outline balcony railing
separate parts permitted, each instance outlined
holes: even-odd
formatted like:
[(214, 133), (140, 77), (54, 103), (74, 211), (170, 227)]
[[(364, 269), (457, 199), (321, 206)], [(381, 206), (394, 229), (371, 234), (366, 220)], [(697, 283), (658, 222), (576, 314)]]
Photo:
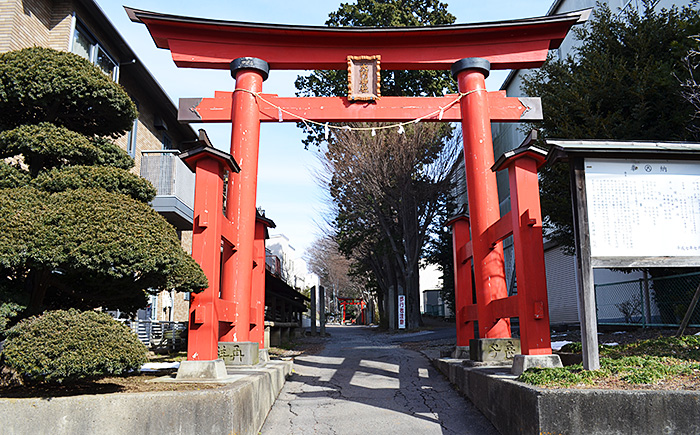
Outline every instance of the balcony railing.
[(194, 197), (194, 175), (179, 158), (176, 150), (147, 150), (142, 152), (141, 163), (141, 175), (152, 183), (157, 191), (157, 195), (151, 204), (154, 209), (162, 215), (179, 230), (192, 229)]

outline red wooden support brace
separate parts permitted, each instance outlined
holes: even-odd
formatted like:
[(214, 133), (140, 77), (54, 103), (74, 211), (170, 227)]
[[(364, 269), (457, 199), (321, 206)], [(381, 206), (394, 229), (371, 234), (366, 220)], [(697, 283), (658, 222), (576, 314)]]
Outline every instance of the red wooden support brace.
[(546, 152), (534, 147), (523, 146), (508, 153), (494, 165), (494, 170), (508, 169), (511, 199), (511, 215), (518, 295), (517, 314), (520, 324), (521, 351), (523, 355), (543, 355), (552, 354), (551, 345), (548, 302), (544, 258), (541, 213), (537, 169), (544, 163)]
[(473, 296), (473, 284), (471, 251), (467, 256), (465, 247), (470, 241), (469, 217), (463, 212), (458, 214), (445, 224), (452, 227), (455, 297), (457, 346), (464, 347), (469, 346), (470, 340), (475, 338), (474, 331), (477, 318), (475, 302)]
[(254, 247), (254, 263), (252, 279), (251, 298), (250, 330), (249, 339), (250, 341), (259, 343), (259, 349), (264, 349), (264, 325), (265, 303), (265, 239), (268, 238), (267, 228), (274, 228), (275, 225), (273, 221), (257, 214), (256, 221)]
[(231, 302), (227, 303), (219, 299), (221, 271), (221, 257), (222, 229), (227, 221), (223, 214), (223, 173), (224, 169), (234, 172), (239, 169), (235, 161), (228, 155), (209, 146), (203, 145), (179, 155), (188, 167), (196, 173), (192, 251), (193, 257), (201, 266), (209, 282), (209, 287), (200, 293), (191, 294), (188, 338), (188, 360), (213, 360), (218, 358), (219, 325), (221, 321), (230, 321)]

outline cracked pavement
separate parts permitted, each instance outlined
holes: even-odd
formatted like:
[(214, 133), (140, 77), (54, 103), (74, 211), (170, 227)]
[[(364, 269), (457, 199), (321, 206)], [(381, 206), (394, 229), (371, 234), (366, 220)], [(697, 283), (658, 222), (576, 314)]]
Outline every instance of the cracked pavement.
[(331, 336), (322, 352), (316, 355), (303, 355), (295, 358), (293, 375), (288, 380), (269, 414), (261, 432), (262, 435), (340, 434), (344, 435), (361, 434), (470, 434), (489, 435), (498, 433), (488, 420), (469, 401), (458, 394), (444, 377), (433, 368), (427, 358), (418, 352), (400, 347), (397, 340), (400, 336), (378, 332), (366, 327), (354, 326), (327, 326)]

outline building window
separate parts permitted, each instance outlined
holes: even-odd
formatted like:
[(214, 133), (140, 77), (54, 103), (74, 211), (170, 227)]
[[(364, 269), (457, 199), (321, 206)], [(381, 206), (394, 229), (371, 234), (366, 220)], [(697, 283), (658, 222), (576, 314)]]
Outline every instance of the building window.
[(149, 320), (156, 321), (158, 317), (157, 314), (158, 314), (157, 309), (158, 311), (158, 296), (156, 295), (149, 295), (149, 304), (147, 307), (147, 320)]
[[(133, 122), (132, 128), (129, 132), (128, 136), (127, 151), (129, 155), (133, 158), (135, 156), (137, 141), (138, 117)], [(137, 101), (132, 99), (135, 104), (137, 109), (140, 107)]]
[(225, 217), (227, 213), (227, 199), (229, 184), (229, 180), (230, 174), (228, 170), (224, 170), (223, 179), (223, 205), (222, 210)]
[(100, 68), (106, 74), (116, 81), (117, 77), (118, 66), (116, 62), (87, 30), (82, 24), (76, 22), (73, 38), (71, 51), (76, 54), (85, 58)]
[(161, 142), (162, 142), (162, 146), (164, 150), (168, 150), (173, 148), (172, 145), (172, 141), (170, 137), (169, 137), (167, 133), (163, 132)]

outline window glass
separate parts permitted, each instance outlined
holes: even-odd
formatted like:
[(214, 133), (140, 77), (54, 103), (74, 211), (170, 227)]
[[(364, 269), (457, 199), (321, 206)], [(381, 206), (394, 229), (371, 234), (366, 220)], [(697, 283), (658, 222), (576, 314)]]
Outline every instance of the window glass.
[(157, 320), (158, 308), (158, 297), (155, 295), (149, 295), (149, 306), (148, 304), (147, 311), (149, 307), (150, 308), (150, 312), (148, 312), (149, 319), (154, 321)]
[(165, 133), (163, 133), (162, 139), (162, 143), (163, 149), (172, 149), (172, 141), (170, 137)]
[(81, 24), (77, 23), (74, 31), (72, 52), (85, 58), (97, 66), (111, 78), (116, 80), (117, 74), (117, 63), (109, 55)]
[(80, 29), (76, 27), (74, 35), (74, 41), (73, 45), (72, 52), (86, 59), (91, 60), (90, 52), (93, 44), (87, 35)]
[(116, 68), (116, 64), (106, 53), (99, 45), (97, 48), (96, 57), (94, 63), (101, 69), (110, 77), (114, 77), (114, 73)]
[(128, 147), (127, 152), (131, 157), (135, 157), (135, 153), (137, 141), (138, 118), (134, 120), (132, 128), (129, 132), (128, 139)]

